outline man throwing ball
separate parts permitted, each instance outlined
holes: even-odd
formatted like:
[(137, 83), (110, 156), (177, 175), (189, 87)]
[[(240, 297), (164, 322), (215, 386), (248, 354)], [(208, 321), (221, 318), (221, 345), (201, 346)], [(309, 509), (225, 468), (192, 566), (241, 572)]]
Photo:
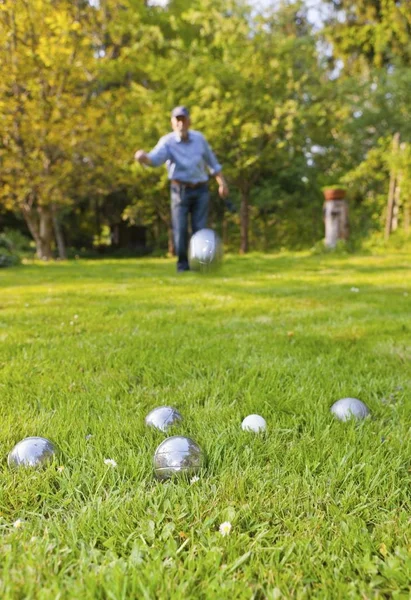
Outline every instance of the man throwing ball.
[(200, 132), (190, 129), (190, 119), (189, 112), (186, 107), (180, 106), (173, 109), (171, 116), (171, 124), (173, 132), (167, 134), (160, 139), (154, 149), (149, 154), (139, 149), (135, 154), (135, 159), (142, 164), (155, 167), (166, 163), (171, 192), (171, 211), (175, 250), (177, 257), (177, 271), (188, 271), (189, 267), (187, 252), (188, 242), (188, 220), (191, 213), (191, 226), (193, 234), (207, 226), (209, 200), (208, 179), (208, 172), (217, 179), (219, 187), (219, 194), (222, 198), (226, 198), (229, 192), (227, 184), (222, 174), (222, 169), (204, 136)]

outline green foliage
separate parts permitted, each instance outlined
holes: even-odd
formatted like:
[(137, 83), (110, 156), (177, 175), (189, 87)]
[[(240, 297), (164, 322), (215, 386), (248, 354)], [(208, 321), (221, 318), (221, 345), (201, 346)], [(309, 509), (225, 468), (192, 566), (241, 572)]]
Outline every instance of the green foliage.
[(31, 240), (26, 236), (22, 234), (20, 230), (14, 229), (5, 228), (0, 235), (0, 239), (6, 240), (10, 250), (14, 251), (21, 255), (29, 253), (33, 251), (32, 244)]
[(85, 3), (60, 2), (58, 10), (53, 3), (37, 0), (33, 2), (5, 0), (0, 11), (1, 61), (5, 68), (0, 84), (0, 110), (2, 117), (2, 142), (0, 146), (1, 174), (1, 196), (6, 208), (22, 212), (38, 247), (39, 256), (51, 256), (51, 211), (71, 204), (70, 191), (74, 176), (82, 159), (92, 125), (92, 116), (85, 107), (88, 90), (87, 81), (94, 76), (88, 69), (93, 50), (90, 27), (90, 10)]
[(5, 233), (0, 233), (0, 268), (8, 267), (19, 263), (19, 258), (15, 251), (15, 247), (11, 238)]
[[(0, 61), (5, 65), (0, 83), (0, 206), (23, 217), (36, 244), (37, 254), (46, 258), (56, 254), (56, 244), (64, 238), (68, 247), (89, 248), (104, 228), (123, 220), (148, 226), (151, 247), (166, 251), (170, 234), (169, 196), (164, 170), (143, 169), (133, 163), (135, 149), (150, 149), (169, 128), (170, 108), (183, 102), (191, 108), (193, 127), (204, 132), (223, 165), (239, 214), (231, 217), (214, 205), (210, 216), (214, 227), (226, 231), (228, 245), (237, 248), (242, 242), (245, 215), (250, 218), (249, 232), (252, 248), (309, 247), (322, 236), (321, 187), (343, 181), (359, 215), (353, 222), (362, 235), (383, 225), (383, 199), (388, 191), (390, 150), (382, 151), (382, 144), (398, 130), (405, 145), (411, 142), (410, 70), (410, 18), (404, 2), (345, 1), (323, 0), (328, 7), (326, 28), (316, 33), (309, 21), (305, 2), (288, 0), (270, 5), (259, 13), (254, 3), (244, 0), (171, 0), (165, 7), (135, 0), (102, 0), (98, 3), (38, 0), (4, 0), (0, 10)], [(397, 161), (403, 178), (403, 198), (410, 188), (409, 159), (406, 149)], [(377, 157), (383, 169), (373, 173), (369, 167)], [(332, 69), (338, 57), (344, 60), (337, 70)], [(361, 183), (359, 173), (367, 174)]]
[[(395, 171), (401, 180), (400, 209), (400, 226), (406, 226), (407, 200), (411, 183), (407, 146), (411, 139), (411, 106), (409, 91), (411, 81), (408, 65), (408, 55), (411, 39), (409, 12), (405, 12), (405, 2), (385, 2), (377, 4), (367, 0), (348, 3), (343, 0), (337, 4), (332, 3), (335, 10), (330, 12), (326, 29), (320, 34), (327, 36), (332, 46), (335, 57), (343, 58), (343, 65), (334, 84), (337, 110), (346, 114), (341, 126), (334, 129), (334, 145), (318, 158), (318, 164), (325, 166), (323, 178), (327, 178), (327, 183), (337, 172), (339, 180), (347, 190), (350, 203), (351, 232), (357, 237), (363, 238), (383, 228), (385, 223), (385, 210), (391, 173)], [(403, 150), (395, 155), (392, 151), (392, 137), (397, 131), (400, 135)], [(370, 36), (369, 27), (374, 32)]]
[(332, 184), (326, 185), (321, 188), (323, 190), (321, 191), (330, 190), (337, 190), (344, 189), (344, 185), (340, 183), (341, 184), (337, 183), (338, 184)]
[(368, 66), (380, 67), (389, 65), (395, 60), (399, 61), (404, 65), (408, 65), (411, 58), (411, 14), (409, 10), (409, 4), (407, 0), (384, 0), (380, 2), (373, 0), (323, 0), (323, 4), (332, 6), (325, 33), (332, 45), (336, 56), (343, 58), (347, 67), (361, 72)]

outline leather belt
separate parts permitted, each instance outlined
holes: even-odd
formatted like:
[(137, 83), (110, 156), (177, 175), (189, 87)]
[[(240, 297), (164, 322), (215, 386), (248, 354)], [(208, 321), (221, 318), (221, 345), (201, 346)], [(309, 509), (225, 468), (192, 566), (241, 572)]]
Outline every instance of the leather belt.
[(174, 184), (179, 186), (183, 186), (189, 188), (193, 188), (193, 189), (206, 185), (207, 183), (206, 181), (202, 182), (195, 183), (182, 181), (173, 179), (172, 181), (171, 179), (171, 184)]

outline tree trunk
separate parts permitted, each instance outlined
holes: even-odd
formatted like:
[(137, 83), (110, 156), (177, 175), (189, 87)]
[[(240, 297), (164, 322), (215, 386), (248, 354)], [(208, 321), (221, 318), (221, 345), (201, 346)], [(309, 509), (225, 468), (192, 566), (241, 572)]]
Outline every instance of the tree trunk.
[(268, 219), (267, 215), (263, 213), (261, 216), (262, 226), (262, 236), (263, 248), (264, 252), (268, 252), (268, 229), (269, 231)]
[[(385, 239), (388, 239), (392, 231), (393, 218), (395, 202), (395, 192), (397, 180), (396, 173), (394, 169), (392, 169), (390, 174), (389, 195), (388, 193), (387, 210), (385, 232)], [(393, 137), (392, 148), (393, 155), (397, 152), (399, 147), (400, 133), (396, 132)]]
[(404, 209), (404, 229), (407, 234), (408, 234), (410, 230), (411, 216), (411, 204), (409, 201), (405, 204)]
[(247, 253), (249, 249), (249, 194), (248, 190), (242, 190), (241, 193), (240, 218), (240, 235), (241, 239), (240, 248), (240, 253), (243, 254)]
[(23, 211), (23, 216), (32, 237), (35, 242), (37, 248), (39, 248), (40, 242), (38, 224), (38, 219), (35, 210), (24, 204)]
[(53, 224), (55, 237), (57, 245), (60, 260), (66, 260), (67, 258), (66, 248), (63, 234), (60, 223), (58, 218), (57, 209), (53, 206), (52, 214)]
[(394, 204), (392, 214), (392, 222), (391, 231), (396, 231), (398, 228), (399, 215), (400, 209), (401, 195), (401, 191), (402, 175), (400, 171), (397, 177), (394, 198)]
[(226, 246), (228, 245), (228, 220), (225, 212), (224, 210), (222, 221), (222, 237), (223, 245)]
[(173, 231), (171, 225), (169, 225), (168, 228), (168, 254), (174, 256), (175, 254), (174, 248), (174, 244)]
[(34, 207), (29, 202), (23, 205), (23, 215), (27, 225), (36, 245), (36, 253), (37, 257), (43, 260), (49, 260), (52, 256), (53, 226), (53, 221), (50, 208), (46, 206), (40, 207)]
[(48, 260), (52, 258), (53, 225), (53, 221), (50, 207), (45, 206), (38, 207), (39, 219), (39, 244), (37, 247), (37, 257), (43, 260)]

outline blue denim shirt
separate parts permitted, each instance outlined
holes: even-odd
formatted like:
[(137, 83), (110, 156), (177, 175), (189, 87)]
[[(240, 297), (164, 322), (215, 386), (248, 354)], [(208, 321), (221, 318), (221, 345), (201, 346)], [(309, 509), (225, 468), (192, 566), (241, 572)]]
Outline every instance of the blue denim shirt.
[(174, 132), (169, 133), (161, 138), (153, 150), (147, 154), (151, 161), (153, 166), (159, 166), (165, 163), (168, 171), (168, 178), (193, 183), (206, 182), (208, 179), (207, 167), (210, 174), (215, 175), (219, 173), (222, 169), (204, 136), (200, 132), (193, 130), (189, 130), (188, 135), (188, 139), (184, 141)]

